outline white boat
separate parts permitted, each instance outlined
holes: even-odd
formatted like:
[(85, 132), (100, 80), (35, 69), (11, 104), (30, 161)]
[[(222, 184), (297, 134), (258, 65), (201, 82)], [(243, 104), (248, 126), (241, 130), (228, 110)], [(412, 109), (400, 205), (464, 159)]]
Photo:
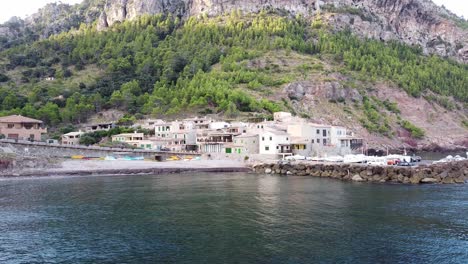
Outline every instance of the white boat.
[(457, 155), (454, 157), (450, 155), (438, 161), (435, 161), (433, 162), (434, 164), (443, 163), (458, 161), (462, 161), (467, 159), (463, 157), (462, 157), (458, 155)]
[(387, 158), (385, 157), (367, 157), (367, 163), (368, 165), (385, 166), (387, 165)]
[(344, 158), (341, 156), (330, 156), (332, 157), (327, 157), (323, 159), (324, 161), (329, 162), (344, 162)]
[(362, 154), (358, 154), (354, 155), (355, 154), (348, 154), (350, 155), (345, 155), (343, 161), (345, 163), (366, 163), (368, 157), (366, 155)]
[(113, 156), (106, 156), (104, 159), (104, 160), (109, 161), (118, 160)]
[(286, 160), (306, 160), (306, 157), (304, 156), (299, 155), (295, 155), (293, 156), (289, 156), (284, 159)]
[(306, 160), (311, 161), (318, 161), (316, 162), (320, 161), (323, 161), (324, 159), (323, 158), (315, 157), (306, 157)]

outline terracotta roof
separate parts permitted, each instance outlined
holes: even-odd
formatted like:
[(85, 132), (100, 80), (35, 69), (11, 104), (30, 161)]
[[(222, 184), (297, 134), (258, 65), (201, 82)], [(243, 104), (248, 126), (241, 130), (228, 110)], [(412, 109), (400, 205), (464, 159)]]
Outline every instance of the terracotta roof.
[(0, 117), (0, 122), (3, 123), (37, 123), (42, 124), (43, 122), (43, 121), (26, 117), (19, 115), (12, 115), (10, 116)]

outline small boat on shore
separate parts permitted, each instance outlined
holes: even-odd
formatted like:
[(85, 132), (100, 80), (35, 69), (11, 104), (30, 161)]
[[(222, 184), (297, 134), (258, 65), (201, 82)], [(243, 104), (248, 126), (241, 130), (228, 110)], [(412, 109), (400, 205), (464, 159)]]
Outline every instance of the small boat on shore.
[(345, 163), (366, 163), (368, 158), (367, 156), (363, 154), (358, 154), (354, 155), (352, 154), (348, 154), (350, 155), (345, 155), (343, 161)]

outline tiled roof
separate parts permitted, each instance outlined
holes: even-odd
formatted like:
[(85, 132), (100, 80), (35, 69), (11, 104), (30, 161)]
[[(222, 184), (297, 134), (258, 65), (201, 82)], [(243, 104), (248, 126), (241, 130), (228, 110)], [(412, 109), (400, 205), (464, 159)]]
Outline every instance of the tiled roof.
[(43, 121), (26, 117), (19, 115), (12, 115), (10, 116), (0, 117), (0, 123), (35, 123), (42, 124), (43, 122)]

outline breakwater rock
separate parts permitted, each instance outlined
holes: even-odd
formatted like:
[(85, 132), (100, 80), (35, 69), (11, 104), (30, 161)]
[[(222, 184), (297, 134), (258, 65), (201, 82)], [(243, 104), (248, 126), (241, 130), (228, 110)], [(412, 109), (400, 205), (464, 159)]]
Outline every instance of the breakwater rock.
[(277, 164), (262, 164), (252, 167), (256, 173), (303, 176), (324, 177), (350, 181), (365, 182), (378, 182), (382, 183), (387, 182), (407, 184), (439, 183), (446, 184), (462, 184), (468, 182), (468, 161), (462, 161), (448, 163), (429, 165), (423, 165), (415, 167), (376, 166), (356, 164), (321, 164), (311, 163)]

